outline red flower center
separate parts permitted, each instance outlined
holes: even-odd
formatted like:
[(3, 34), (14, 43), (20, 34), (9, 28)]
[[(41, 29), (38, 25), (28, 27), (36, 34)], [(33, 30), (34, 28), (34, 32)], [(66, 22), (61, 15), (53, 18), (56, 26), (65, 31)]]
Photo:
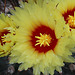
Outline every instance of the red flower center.
[(36, 30), (32, 31), (31, 41), (30, 39), (30, 41), (33, 47), (34, 48), (36, 48), (34, 49), (40, 53), (44, 52), (45, 53), (49, 51), (50, 50), (54, 50), (55, 47), (57, 43), (58, 39), (57, 40), (55, 34), (54, 29), (53, 31), (50, 27), (43, 25), (39, 25), (41, 26), (36, 26), (38, 27), (34, 29)]
[(9, 34), (7, 33), (11, 33), (7, 30), (4, 30), (0, 32), (0, 39), (1, 45), (5, 44), (7, 42), (3, 42), (3, 37), (2, 39), (3, 36)]
[(66, 25), (68, 23), (70, 28), (75, 29), (75, 8), (71, 9), (73, 10), (67, 10), (67, 12), (65, 12), (62, 14), (64, 18), (65, 22), (66, 20)]

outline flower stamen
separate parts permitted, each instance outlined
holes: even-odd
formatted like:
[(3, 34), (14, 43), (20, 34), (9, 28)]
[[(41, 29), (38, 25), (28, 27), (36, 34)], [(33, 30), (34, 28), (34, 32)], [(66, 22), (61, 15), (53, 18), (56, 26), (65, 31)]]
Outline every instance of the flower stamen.
[(35, 38), (40, 39), (36, 41), (37, 43), (36, 42), (35, 46), (40, 44), (40, 48), (43, 44), (45, 48), (46, 44), (48, 46), (50, 46), (51, 40), (52, 39), (50, 35), (40, 33), (40, 36), (35, 36)]
[[(12, 41), (7, 41), (3, 35), (2, 40), (2, 42), (5, 43), (10, 43)], [(5, 35), (5, 34), (4, 33), (4, 35)]]
[(75, 27), (75, 13), (74, 11), (74, 16), (69, 15), (67, 19), (68, 21), (68, 23), (71, 28)]
[(0, 41), (1, 45), (6, 44), (4, 43), (8, 43), (10, 42), (5, 39), (6, 38), (5, 35), (7, 35), (9, 32), (10, 34), (9, 30), (2, 30), (4, 31), (0, 32)]

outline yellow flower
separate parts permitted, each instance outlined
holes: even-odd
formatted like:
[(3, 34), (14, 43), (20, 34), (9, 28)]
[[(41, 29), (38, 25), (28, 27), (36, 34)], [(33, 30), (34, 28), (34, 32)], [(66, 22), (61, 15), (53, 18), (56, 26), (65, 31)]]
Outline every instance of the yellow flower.
[[(41, 72), (44, 74), (49, 74), (53, 75), (54, 73), (55, 68), (57, 71), (61, 71), (61, 66), (65, 65), (64, 64), (63, 62), (74, 62), (74, 59), (69, 55), (72, 55), (72, 53), (70, 49), (73, 47), (73, 40), (70, 38), (66, 36), (63, 36), (64, 32), (65, 31), (63, 27), (64, 27), (65, 23), (64, 22), (59, 20), (59, 22), (56, 22), (54, 19), (55, 16), (56, 14), (52, 14), (53, 11), (51, 7), (50, 6), (51, 1), (49, 4), (46, 1), (38, 0), (37, 1), (36, 3), (32, 1), (28, 3), (25, 3), (25, 7), (23, 4), (22, 7), (22, 8), (17, 7), (16, 10), (17, 11), (12, 11), (14, 15), (11, 17), (12, 19), (16, 24), (16, 27), (18, 24), (18, 29), (16, 29), (15, 34), (15, 35), (12, 40), (16, 41), (15, 42), (15, 44), (12, 49), (10, 57), (11, 57), (10, 63), (21, 63), (20, 68), (19, 66), (19, 70), (23, 70), (23, 69), (27, 70), (28, 68), (33, 67), (33, 73), (36, 75), (40, 75), (40, 71)], [(51, 13), (49, 12), (52, 11)], [(55, 15), (53, 16), (51, 15)]]
[(10, 40), (8, 41), (4, 39), (6, 39), (5, 36), (9, 34), (10, 34), (10, 30), (5, 29), (10, 26), (11, 25), (12, 25), (11, 19), (7, 16), (6, 16), (3, 14), (1, 14), (0, 17), (0, 57), (7, 56), (10, 52), (10, 46), (12, 46), (12, 44)]
[(60, 13), (61, 17), (63, 17), (67, 28), (68, 28), (69, 32), (69, 33), (72, 37), (75, 42), (75, 0), (64, 0), (62, 1), (58, 4), (57, 9)]

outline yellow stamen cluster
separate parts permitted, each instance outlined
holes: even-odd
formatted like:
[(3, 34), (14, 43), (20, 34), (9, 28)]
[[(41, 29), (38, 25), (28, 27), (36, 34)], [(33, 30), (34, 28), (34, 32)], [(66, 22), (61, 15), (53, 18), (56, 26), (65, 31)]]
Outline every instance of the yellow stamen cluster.
[(69, 26), (71, 27), (75, 27), (75, 13), (74, 11), (74, 16), (69, 15), (68, 20)]
[(2, 37), (2, 42), (8, 43), (12, 42), (10, 41), (5, 40), (5, 37)]
[(35, 38), (40, 39), (36, 41), (37, 43), (36, 42), (35, 46), (40, 44), (40, 48), (43, 44), (45, 48), (46, 44), (48, 46), (50, 46), (51, 40), (52, 39), (50, 35), (45, 34), (41, 34), (40, 32), (40, 36), (35, 36)]

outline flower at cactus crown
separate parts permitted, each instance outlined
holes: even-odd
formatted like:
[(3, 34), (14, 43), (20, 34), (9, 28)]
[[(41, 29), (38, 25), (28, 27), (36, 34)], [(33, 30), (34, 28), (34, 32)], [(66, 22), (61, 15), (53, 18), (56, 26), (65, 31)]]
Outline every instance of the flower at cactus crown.
[(6, 39), (5, 36), (11, 33), (10, 32), (10, 31), (6, 29), (6, 27), (10, 27), (11, 23), (12, 24), (11, 20), (7, 15), (6, 17), (3, 13), (1, 14), (0, 15), (0, 57), (3, 57), (8, 55), (9, 53), (10, 55), (10, 48), (12, 45), (11, 41), (10, 40), (8, 41), (4, 39)]
[(63, 16), (67, 29), (68, 27), (69, 33), (70, 35), (71, 33), (71, 36), (75, 42), (75, 0), (65, 0), (63, 1), (62, 1), (58, 4), (57, 9), (60, 13), (61, 15), (62, 18)]
[[(29, 68), (33, 67), (33, 71), (34, 75), (40, 75), (40, 71), (41, 72), (44, 74), (49, 74), (53, 75), (54, 74), (54, 70), (61, 71), (61, 66), (65, 65), (64, 64), (63, 62), (74, 62), (74, 59), (69, 55), (72, 55), (72, 51), (71, 53), (70, 48), (74, 46), (71, 43), (73, 42), (72, 39), (66, 36), (63, 36), (62, 38), (63, 33), (61, 32), (64, 32), (64, 28), (63, 27), (65, 23), (64, 23), (61, 21), (59, 21), (59, 23), (54, 20), (52, 16), (49, 15), (53, 14), (52, 15), (57, 15), (55, 14), (50, 13), (50, 11), (54, 10), (50, 7), (50, 5), (46, 3), (46, 0), (44, 1), (40, 0), (36, 0), (38, 1), (36, 3), (32, 1), (28, 3), (25, 3), (25, 7), (24, 4), (22, 8), (16, 7), (15, 10), (17, 11), (12, 11), (13, 13), (11, 14), (15, 14), (11, 17), (17, 26), (18, 24), (19, 26), (19, 28), (14, 32), (16, 33), (13, 39), (16, 43), (15, 44), (12, 48), (13, 50), (11, 52), (10, 58), (11, 57), (10, 63), (21, 63), (20, 67), (19, 65), (19, 70), (25, 70), (23, 69), (27, 70)], [(60, 32), (61, 34), (59, 35), (58, 33)]]

